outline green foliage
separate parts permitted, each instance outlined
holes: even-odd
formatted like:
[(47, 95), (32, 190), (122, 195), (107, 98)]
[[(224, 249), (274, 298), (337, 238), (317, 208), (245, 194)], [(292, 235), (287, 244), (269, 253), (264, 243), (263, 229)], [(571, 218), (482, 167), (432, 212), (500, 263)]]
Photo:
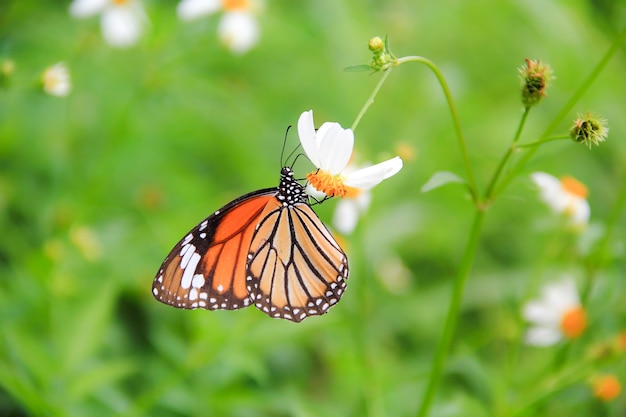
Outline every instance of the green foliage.
[[(472, 207), (465, 187), (449, 186), (424, 194), (419, 190), (437, 172), (455, 173), (430, 187), (465, 176), (448, 108), (436, 80), (425, 67), (411, 64), (395, 69), (355, 132), (356, 148), (362, 160), (377, 162), (409, 148), (413, 154), (399, 174), (373, 190), (374, 202), (353, 236), (344, 237), (351, 268), (347, 294), (329, 314), (297, 324), (271, 319), (253, 308), (230, 312), (180, 311), (155, 302), (150, 292), (153, 277), (171, 246), (204, 217), (242, 193), (277, 185), (284, 134), (304, 110), (314, 109), (316, 122), (335, 121), (349, 127), (381, 75), (341, 70), (370, 60), (366, 42), (374, 35), (389, 35), (395, 55), (425, 55), (442, 68), (457, 104), (478, 186), (483, 190), (515, 132), (522, 110), (517, 69), (526, 57), (549, 62), (556, 76), (546, 96), (530, 115), (520, 142), (534, 142), (608, 49), (615, 35), (599, 10), (582, 1), (470, 2), (268, 1), (259, 17), (261, 42), (243, 56), (233, 55), (219, 43), (216, 32), (219, 15), (184, 23), (176, 17), (175, 2), (145, 0), (144, 4), (150, 23), (137, 46), (117, 50), (104, 43), (97, 18), (75, 20), (67, 13), (68, 2), (9, 1), (0, 5), (0, 64), (10, 59), (16, 67), (0, 81), (0, 412), (8, 416), (410, 416), (418, 411), (450, 299), (450, 289), (470, 230)], [(566, 134), (577, 112), (591, 111), (609, 119), (609, 139), (591, 151), (569, 140), (546, 143), (489, 210), (459, 316), (458, 330), (431, 415), (443, 416), (617, 416), (626, 414), (625, 394), (608, 404), (593, 398), (588, 379), (595, 374), (612, 373), (626, 383), (625, 351), (602, 351), (626, 326), (623, 198), (626, 186), (624, 105), (626, 61), (622, 48), (555, 132)], [(568, 272), (578, 280), (591, 324), (581, 339), (543, 349), (523, 345), (522, 305), (545, 283)], [(582, 236), (568, 232), (541, 202), (527, 175), (537, 170), (579, 178), (590, 189), (591, 223)], [(69, 97), (53, 97), (40, 92), (38, 80), (45, 67), (64, 60), (71, 71), (73, 88)], [(322, 219), (330, 225), (334, 200), (314, 207)], [(304, 176), (313, 166), (299, 157), (295, 174)], [(285, 152), (297, 147), (297, 133), (290, 129)], [(610, 16), (619, 23), (626, 12), (617, 2)]]

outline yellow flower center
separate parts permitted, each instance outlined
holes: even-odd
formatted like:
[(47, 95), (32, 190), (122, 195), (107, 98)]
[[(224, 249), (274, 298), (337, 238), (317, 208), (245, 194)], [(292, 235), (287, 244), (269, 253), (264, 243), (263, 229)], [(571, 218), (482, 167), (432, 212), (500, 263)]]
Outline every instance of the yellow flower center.
[(567, 338), (572, 339), (576, 338), (582, 334), (585, 329), (587, 325), (587, 319), (585, 311), (582, 307), (576, 307), (569, 310), (564, 313), (561, 319), (561, 329), (564, 334)]
[(566, 177), (561, 178), (561, 184), (564, 190), (569, 193), (575, 196), (585, 199), (588, 195), (588, 191), (586, 186), (574, 178), (569, 176), (564, 176)]
[(249, 0), (222, 0), (223, 9), (227, 11), (244, 10), (249, 10), (250, 8), (250, 4)]
[(619, 381), (615, 376), (611, 375), (607, 375), (598, 378), (593, 384), (594, 396), (604, 401), (610, 401), (616, 398), (619, 394), (621, 390), (621, 385)]
[(324, 193), (330, 197), (345, 197), (348, 193), (348, 189), (353, 190), (353, 188), (345, 186), (340, 175), (334, 175), (322, 170), (317, 171), (306, 175), (307, 180), (315, 189)]
[(49, 72), (51, 71), (46, 71), (46, 72), (43, 77), (44, 89), (47, 91), (54, 90), (60, 83), (60, 81), (56, 74)]
[(129, 0), (112, 0), (113, 5), (122, 6), (127, 4), (131, 1)]

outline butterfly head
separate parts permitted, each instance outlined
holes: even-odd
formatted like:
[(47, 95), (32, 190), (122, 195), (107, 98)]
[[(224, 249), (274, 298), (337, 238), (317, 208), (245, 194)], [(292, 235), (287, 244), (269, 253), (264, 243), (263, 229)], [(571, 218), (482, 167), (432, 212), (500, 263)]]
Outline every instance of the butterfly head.
[(304, 187), (294, 178), (294, 174), (292, 169), (288, 167), (283, 167), (281, 171), (281, 177), (278, 189), (279, 190), (277, 198), (285, 206), (293, 206), (299, 204), (306, 204), (308, 201), (308, 195), (306, 192)]

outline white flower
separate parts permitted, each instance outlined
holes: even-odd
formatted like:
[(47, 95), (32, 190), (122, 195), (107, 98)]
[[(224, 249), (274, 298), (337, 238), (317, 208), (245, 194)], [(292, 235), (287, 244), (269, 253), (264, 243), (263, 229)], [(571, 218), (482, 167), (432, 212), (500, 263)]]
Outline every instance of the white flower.
[(42, 87), (45, 92), (51, 95), (62, 97), (63, 96), (67, 96), (71, 91), (71, 82), (69, 70), (65, 64), (61, 62), (47, 68), (44, 72), (41, 79), (42, 83)]
[(70, 5), (70, 14), (76, 18), (86, 18), (101, 13), (101, 25), (103, 36), (106, 42), (115, 47), (128, 47), (137, 43), (142, 33), (144, 24), (148, 20), (140, 3), (136, 0), (74, 0)]
[(586, 329), (587, 320), (585, 311), (581, 306), (575, 283), (571, 278), (565, 278), (560, 281), (548, 284), (542, 289), (541, 298), (529, 301), (523, 308), (523, 317), (534, 325), (527, 330), (525, 337), (526, 343), (537, 346), (549, 346), (555, 344), (563, 338), (573, 339), (579, 336)]
[(257, 2), (250, 0), (183, 0), (178, 4), (177, 11), (179, 17), (183, 20), (193, 20), (206, 15), (214, 14), (221, 10), (225, 11), (217, 28), (218, 36), (221, 42), (233, 52), (238, 54), (242, 54), (246, 52), (257, 43), (260, 36), (260, 32), (255, 13), (259, 9)]
[(316, 131), (314, 127), (312, 110), (302, 113), (298, 121), (298, 132), (301, 144), (310, 161), (317, 167), (316, 171), (307, 175), (307, 179), (315, 189), (324, 193), (330, 197), (338, 196), (343, 197), (355, 196), (360, 192), (371, 188), (386, 179), (396, 174), (402, 167), (402, 161), (398, 156), (378, 164), (350, 172), (346, 168), (351, 157), (354, 141), (354, 136), (352, 130), (342, 128), (338, 123), (330, 122), (325, 123)]
[(587, 195), (587, 189), (583, 184), (571, 177), (564, 177), (560, 179), (546, 173), (540, 172), (536, 172), (530, 175), (532, 179), (539, 188), (542, 200), (557, 214), (564, 214), (568, 217), (571, 224), (578, 227), (585, 226), (588, 222), (590, 215), (590, 208), (586, 199)]

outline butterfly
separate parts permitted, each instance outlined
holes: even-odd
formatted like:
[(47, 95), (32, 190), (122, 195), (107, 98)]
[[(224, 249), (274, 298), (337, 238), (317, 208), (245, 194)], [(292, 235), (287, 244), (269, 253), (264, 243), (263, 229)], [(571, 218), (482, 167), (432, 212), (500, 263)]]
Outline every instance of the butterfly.
[(152, 293), (158, 301), (183, 309), (233, 310), (253, 305), (269, 316), (299, 322), (312, 315), (322, 315), (340, 300), (344, 292), (349, 272), (347, 257), (332, 235), (312, 209), (304, 186), (297, 181), (291, 168), (285, 167), (281, 170), (279, 187), (255, 191), (237, 198), (212, 214), (189, 232), (171, 251), (162, 264), (153, 282)]

